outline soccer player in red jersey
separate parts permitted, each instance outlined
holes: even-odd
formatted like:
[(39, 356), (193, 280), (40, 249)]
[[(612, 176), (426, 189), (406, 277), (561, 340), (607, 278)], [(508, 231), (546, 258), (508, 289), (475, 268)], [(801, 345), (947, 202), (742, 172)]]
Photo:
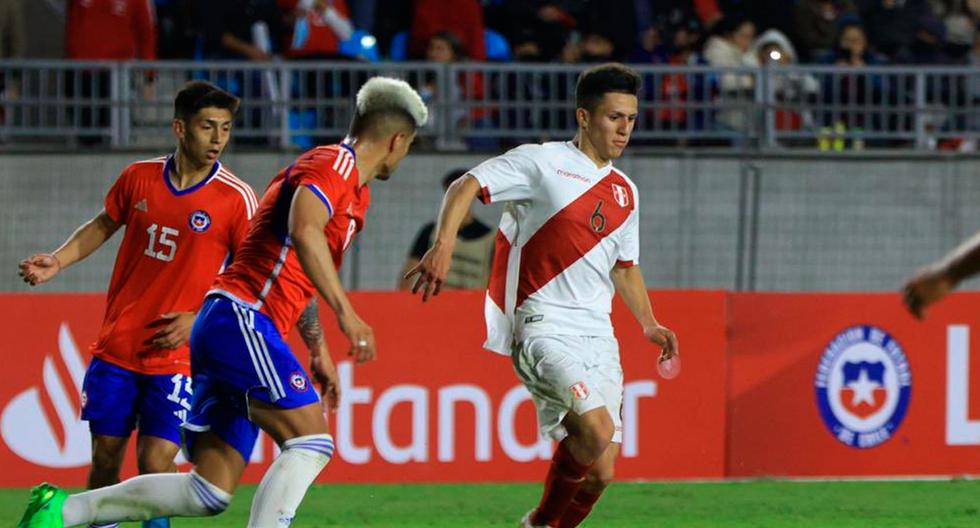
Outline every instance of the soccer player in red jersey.
[(621, 64), (605, 64), (587, 70), (580, 76), (576, 89), (578, 133), (572, 141), (523, 145), (476, 167), (451, 185), (444, 200), (433, 245), (406, 278), (419, 274), (413, 290), (423, 289), (423, 301), (438, 293), (447, 276), (459, 226), (474, 198), (490, 203), (507, 202), (500, 224), (485, 309), (488, 334), (485, 348), (511, 357), (517, 374), (534, 398), (541, 433), (559, 441), (539, 505), (523, 518), (520, 525), (571, 528), (583, 521), (612, 479), (621, 441), (623, 372), (610, 318), (613, 292), (618, 293), (633, 313), (647, 339), (661, 348), (661, 359), (668, 359), (679, 353), (676, 336), (656, 320), (639, 266), (639, 204), (637, 188), (629, 178), (611, 164), (624, 152), (636, 119), (639, 76)]
[[(92, 465), (88, 481), (89, 490), (117, 483), (129, 435), (138, 425), (137, 454), (140, 473), (172, 472), (181, 440), (181, 425), (190, 407), (191, 385), (188, 340), (195, 314), (209, 286), (228, 258), (238, 250), (258, 203), (252, 189), (217, 161), (230, 136), (233, 117), (239, 105), (238, 99), (209, 83), (195, 80), (176, 94), (172, 127), (178, 143), (174, 155), (134, 163), (125, 168), (105, 198), (103, 211), (79, 228), (54, 252), (33, 255), (20, 264), (20, 272), (26, 282), (35, 285), (49, 281), (64, 269), (88, 257), (125, 225), (125, 234), (117, 255), (107, 296), (107, 308), (97, 342), (90, 347), (93, 357), (86, 374), (82, 394), (82, 418), (89, 422), (93, 446)], [(150, 526), (168, 526), (165, 519), (146, 524)]]
[[(283, 450), (264, 476), (253, 500), (248, 526), (254, 528), (289, 527), (305, 492), (333, 456), (334, 446), (319, 397), (306, 373), (285, 342), (284, 336), (318, 292), (335, 313), (341, 330), (351, 342), (350, 353), (362, 362), (375, 356), (374, 331), (355, 313), (336, 274), (344, 252), (362, 226), (370, 198), (368, 183), (374, 179), (387, 180), (408, 151), (417, 129), (426, 123), (428, 111), (418, 94), (403, 81), (376, 76), (363, 85), (357, 95), (355, 115), (344, 143), (314, 148), (281, 171), (268, 186), (246, 237), (232, 263), (215, 281), (196, 319), (190, 338), (194, 396), (185, 426), (187, 448), (195, 468), (190, 473), (140, 476), (110, 487), (70, 496), (60, 489), (46, 484), (36, 487), (21, 526), (36, 528), (137, 520), (158, 516), (208, 516), (226, 510), (261, 427)], [(309, 327), (304, 338), (320, 345), (311, 351), (311, 370), (329, 406), (336, 406), (338, 383), (334, 365), (323, 342), (319, 327)]]

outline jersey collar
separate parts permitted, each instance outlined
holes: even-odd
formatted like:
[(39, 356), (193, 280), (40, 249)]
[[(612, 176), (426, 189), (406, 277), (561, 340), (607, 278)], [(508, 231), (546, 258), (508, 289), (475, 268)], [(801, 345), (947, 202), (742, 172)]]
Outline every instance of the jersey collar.
[(209, 174), (201, 181), (187, 189), (179, 190), (174, 186), (169, 176), (173, 166), (174, 160), (174, 156), (172, 153), (167, 159), (164, 166), (163, 175), (165, 183), (173, 195), (178, 196), (189, 194), (206, 185), (217, 173), (221, 166), (220, 161), (215, 161)]
[(576, 146), (572, 140), (565, 141), (565, 145), (586, 163), (596, 171), (599, 172), (603, 171), (612, 167), (612, 161), (607, 162), (606, 164), (600, 167), (597, 167), (594, 161), (577, 146)]

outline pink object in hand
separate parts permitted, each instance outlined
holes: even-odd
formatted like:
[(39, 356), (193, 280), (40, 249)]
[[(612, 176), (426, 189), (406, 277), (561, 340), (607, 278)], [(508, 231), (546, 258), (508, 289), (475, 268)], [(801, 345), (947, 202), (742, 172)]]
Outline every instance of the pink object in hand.
[(666, 359), (661, 359), (658, 361), (657, 368), (658, 373), (662, 378), (667, 380), (676, 378), (679, 374), (681, 369), (681, 364), (679, 356), (673, 356)]

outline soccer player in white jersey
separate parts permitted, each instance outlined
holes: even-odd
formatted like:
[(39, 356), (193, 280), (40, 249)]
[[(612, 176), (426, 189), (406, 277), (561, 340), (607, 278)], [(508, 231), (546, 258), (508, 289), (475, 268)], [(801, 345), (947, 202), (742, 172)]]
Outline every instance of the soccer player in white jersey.
[(575, 527), (584, 520), (613, 477), (614, 462), (620, 450), (623, 375), (610, 317), (613, 290), (617, 291), (633, 313), (647, 339), (660, 347), (662, 360), (678, 354), (677, 337), (655, 319), (638, 262), (639, 203), (636, 186), (611, 164), (626, 148), (637, 117), (639, 78), (635, 72), (621, 64), (604, 64), (582, 73), (576, 87), (576, 118), (580, 128), (573, 141), (523, 145), (478, 166), (451, 184), (443, 201), (434, 244), (406, 277), (418, 275), (413, 291), (423, 291), (423, 302), (439, 292), (448, 272), (459, 225), (475, 196), (487, 203), (505, 202), (486, 301), (487, 349), (511, 356), (518, 376), (534, 397), (541, 432), (560, 442), (545, 481), (544, 494), (538, 506), (521, 519), (522, 526)]

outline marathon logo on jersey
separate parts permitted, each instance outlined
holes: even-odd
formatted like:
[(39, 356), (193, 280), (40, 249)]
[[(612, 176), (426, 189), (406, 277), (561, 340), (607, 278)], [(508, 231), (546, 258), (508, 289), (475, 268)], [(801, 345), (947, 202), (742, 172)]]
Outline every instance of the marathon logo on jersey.
[(292, 387), (295, 391), (300, 392), (306, 392), (309, 388), (306, 377), (302, 373), (298, 372), (293, 372), (290, 376), (289, 380)]
[(204, 232), (211, 226), (211, 219), (208, 213), (203, 210), (197, 210), (192, 213), (189, 218), (189, 225), (193, 231), (200, 233)]
[(611, 184), (613, 196), (616, 202), (622, 207), (629, 207), (630, 203), (629, 195), (625, 187), (614, 183)]
[(911, 389), (911, 373), (906, 357), (900, 345), (886, 332), (878, 327), (862, 325), (847, 328), (834, 337), (824, 350), (817, 368), (815, 383), (818, 408), (825, 425), (840, 442), (855, 448), (872, 448), (890, 439), (902, 422), (908, 408)]
[(587, 385), (583, 382), (578, 382), (569, 387), (569, 388), (574, 398), (581, 400), (588, 398), (590, 393)]

